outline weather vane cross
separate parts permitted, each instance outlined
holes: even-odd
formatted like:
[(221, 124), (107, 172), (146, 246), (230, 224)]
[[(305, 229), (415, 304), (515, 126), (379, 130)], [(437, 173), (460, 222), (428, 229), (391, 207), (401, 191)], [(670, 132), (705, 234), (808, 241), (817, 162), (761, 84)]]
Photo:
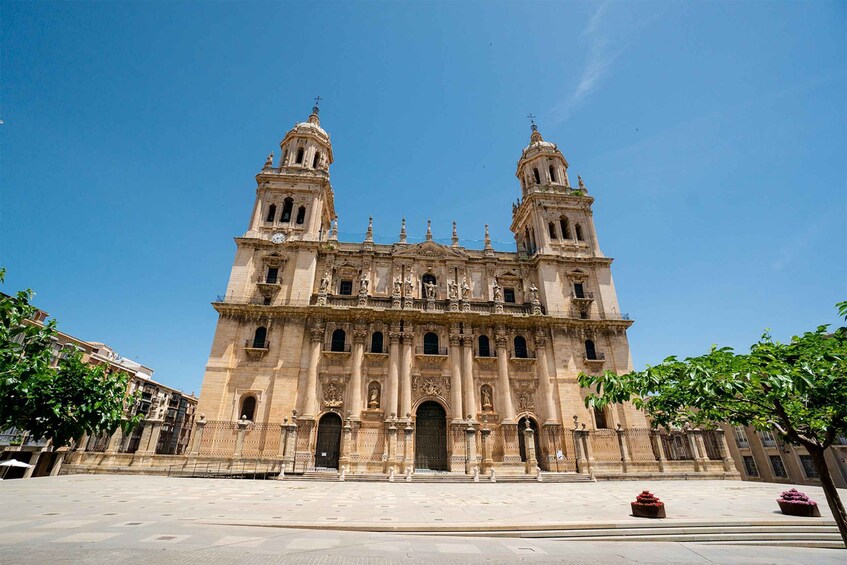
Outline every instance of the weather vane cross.
[(536, 115), (530, 113), (530, 114), (527, 115), (527, 118), (530, 119), (531, 123), (531, 125), (535, 126), (535, 121), (534, 121), (537, 116), (534, 116)]
[(316, 107), (319, 106), (319, 102), (323, 99), (319, 96), (318, 96), (314, 98)]

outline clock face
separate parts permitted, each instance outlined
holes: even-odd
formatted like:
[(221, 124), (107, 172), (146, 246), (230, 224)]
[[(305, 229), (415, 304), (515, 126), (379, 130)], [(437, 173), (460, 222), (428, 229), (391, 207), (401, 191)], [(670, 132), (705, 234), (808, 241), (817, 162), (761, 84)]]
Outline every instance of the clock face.
[(272, 236), (271, 241), (276, 244), (284, 243), (285, 239), (285, 235), (282, 233), (277, 233)]

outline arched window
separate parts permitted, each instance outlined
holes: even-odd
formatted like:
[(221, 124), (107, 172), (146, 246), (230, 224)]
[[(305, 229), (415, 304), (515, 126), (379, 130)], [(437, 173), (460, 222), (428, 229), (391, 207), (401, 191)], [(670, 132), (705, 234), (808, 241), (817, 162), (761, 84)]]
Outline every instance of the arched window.
[(330, 350), (334, 352), (342, 352), (345, 350), (346, 332), (342, 329), (339, 328), (333, 331), (331, 339), (331, 345)]
[(595, 420), (595, 428), (599, 429), (608, 428), (606, 416), (605, 411), (601, 408), (595, 407), (593, 411)]
[(300, 206), (297, 213), (296, 220), (296, 224), (301, 225), (304, 223), (305, 219), (306, 210), (305, 206)]
[(534, 167), (533, 171), (534, 175), (534, 179), (536, 183), (536, 184), (540, 184), (541, 182), (540, 174), (538, 169)]
[(267, 340), (267, 327), (261, 326), (256, 328), (255, 332), (252, 347), (258, 349), (265, 349), (268, 347)]
[(288, 157), (288, 151), (286, 148), (283, 153), (280, 166), (284, 166), (287, 165)]
[(247, 396), (242, 399), (241, 408), (239, 416), (241, 419), (254, 421), (256, 405), (256, 400), (255, 396)]
[(275, 218), (276, 214), (276, 205), (272, 204), (268, 207), (268, 212), (266, 218), (266, 222), (273, 222)]
[(438, 335), (433, 332), (429, 332), (424, 335), (424, 355), (438, 355), (439, 342)]
[(382, 332), (375, 332), (372, 334), (371, 345), (370, 353), (383, 353), (384, 340)]
[(290, 197), (286, 197), (283, 203), (283, 208), (282, 213), (280, 219), (281, 222), (290, 222), (292, 214), (294, 200)]
[(301, 147), (297, 149), (296, 158), (296, 164), (302, 164), (304, 159), (304, 149), (305, 148)]
[(526, 341), (524, 337), (519, 335), (514, 338), (514, 358), (527, 358), (528, 354)]
[(490, 357), (491, 355), (489, 338), (484, 335), (480, 335), (478, 339), (478, 357)]
[(548, 168), (549, 177), (552, 184), (557, 182), (557, 180), (554, 167), (551, 164)]
[(579, 242), (584, 240), (583, 235), (582, 228), (580, 224), (575, 224), (575, 230), (576, 238)]
[(557, 239), (555, 225), (553, 222), (548, 222), (548, 229), (549, 235), (551, 239)]
[(571, 239), (568, 219), (563, 216), (560, 220), (560, 227), (563, 240), (564, 239)]
[(585, 354), (587, 359), (592, 360), (597, 360), (597, 355), (595, 345), (592, 340), (586, 340), (584, 344), (585, 346)]
[(320, 161), (320, 152), (316, 152), (313, 159), (312, 168), (316, 170)]

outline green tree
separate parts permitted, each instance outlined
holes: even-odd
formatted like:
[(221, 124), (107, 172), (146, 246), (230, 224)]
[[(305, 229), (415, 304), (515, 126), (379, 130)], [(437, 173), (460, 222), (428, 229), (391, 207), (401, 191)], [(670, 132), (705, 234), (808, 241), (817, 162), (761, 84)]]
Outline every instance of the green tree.
[[(0, 407), (0, 429), (12, 427), (29, 431), (32, 436), (51, 438), (55, 447), (60, 447), (85, 434), (113, 433), (120, 425), (127, 434), (140, 421), (140, 416), (124, 420), (124, 407), (133, 400), (126, 395), (128, 375), (119, 372), (109, 373), (106, 364), (92, 365), (83, 362), (81, 353), (77, 350), (68, 351), (57, 367), (50, 366), (54, 355), (53, 345), (56, 335), (55, 320), (42, 325), (33, 322), (38, 310), (30, 303), (33, 293), (28, 290), (19, 292), (14, 296), (0, 295)], [(0, 268), (0, 282), (4, 282), (5, 270)]]
[[(775, 429), (785, 440), (806, 450), (818, 472), (828, 505), (835, 519), (842, 537), (847, 546), (847, 514), (832, 479), (823, 452), (840, 436), (847, 435), (847, 326), (829, 332), (828, 326), (820, 326), (816, 330), (793, 337), (790, 343), (777, 343), (766, 333), (760, 341), (752, 346), (748, 354), (736, 354), (729, 348), (713, 348), (705, 355), (680, 360), (672, 356), (656, 366), (622, 375), (607, 371), (600, 375), (579, 374), (580, 385), (591, 390), (585, 401), (587, 407), (601, 407), (611, 403), (631, 402), (650, 416), (655, 426), (714, 424), (724, 422), (734, 425), (750, 425), (760, 430)], [(843, 315), (847, 315), (847, 303), (838, 303)]]

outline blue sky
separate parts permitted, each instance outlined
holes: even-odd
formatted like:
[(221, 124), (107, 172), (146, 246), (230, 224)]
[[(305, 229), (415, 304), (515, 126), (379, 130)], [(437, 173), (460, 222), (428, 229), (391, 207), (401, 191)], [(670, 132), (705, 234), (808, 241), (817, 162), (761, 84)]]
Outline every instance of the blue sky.
[(107, 342), (124, 355), (155, 368), (158, 380), (198, 393), (217, 317), (209, 302), (225, 289), (235, 249), (232, 237), (244, 233), (255, 195), (255, 173), (294, 122), (307, 118), (314, 95), (323, 97), (321, 119), (332, 137), (335, 161), (331, 172), (342, 239), (361, 239), (371, 214), (378, 241), (393, 241), (405, 215), (411, 237), (423, 237), (428, 217), (437, 238), (449, 238), (452, 219), (467, 246), (480, 247), (485, 222), (498, 249), (515, 249), (509, 226), (511, 203), (517, 196), (516, 162), (529, 137), (528, 113), (534, 113), (544, 138), (556, 142), (595, 198), (595, 219), (602, 249), (610, 256), (621, 305), (636, 321), (629, 334), (635, 366), (705, 351), (712, 342), (744, 349), (768, 327), (780, 339), (837, 319), (833, 304), (847, 298), (847, 13), (846, 3), (316, 3), (6, 3), (1, 3), (0, 114), (0, 264), (8, 269), (5, 291), (33, 288), (37, 304), (57, 318), (61, 329), (84, 339)]

